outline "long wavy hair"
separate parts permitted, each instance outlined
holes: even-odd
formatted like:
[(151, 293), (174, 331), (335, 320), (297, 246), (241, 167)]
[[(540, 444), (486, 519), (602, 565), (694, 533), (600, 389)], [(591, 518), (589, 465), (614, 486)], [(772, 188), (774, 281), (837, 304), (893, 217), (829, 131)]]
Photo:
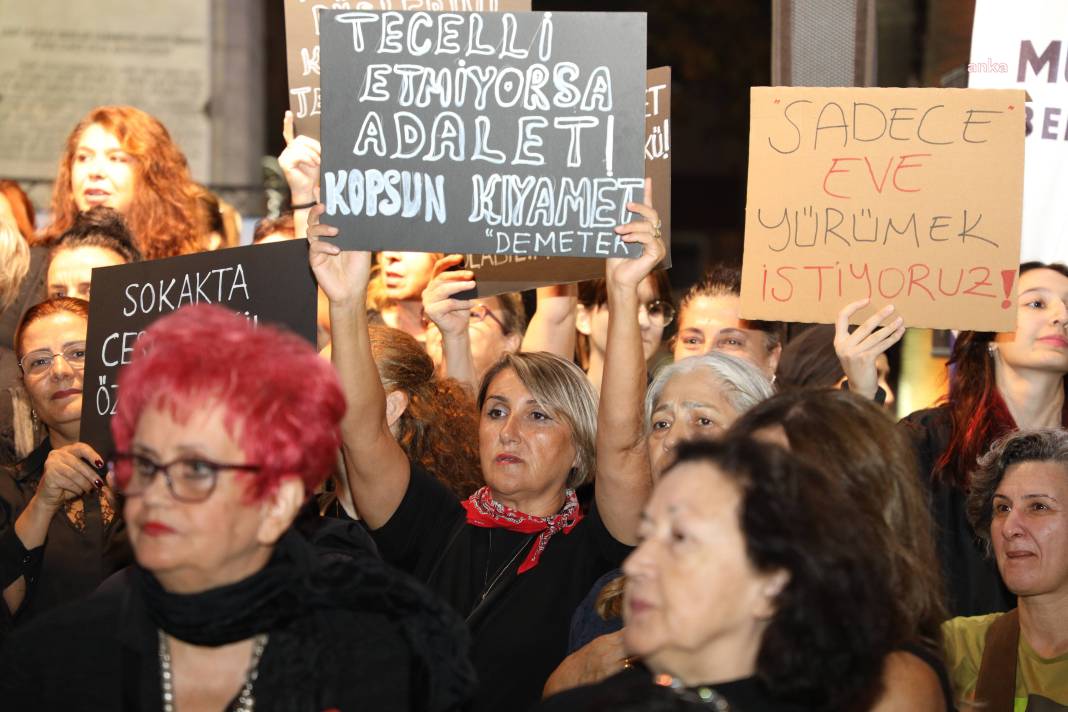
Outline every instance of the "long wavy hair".
[(858, 527), (864, 514), (873, 514), (883, 521), (865, 525), (881, 540), (879, 550), (884, 558), (905, 642), (922, 642), (937, 656), (941, 650), (940, 624), (945, 620), (941, 571), (935, 548), (934, 528), (906, 432), (894, 424), (886, 412), (870, 401), (847, 391), (830, 388), (788, 391), (761, 402), (740, 416), (729, 433), (751, 437), (760, 431), (782, 428), (792, 453), (832, 479), (857, 506)]
[[(978, 459), (995, 440), (1018, 427), (996, 385), (994, 361), (989, 351), (989, 345), (998, 334), (991, 332), (965, 331), (960, 333), (954, 345), (948, 365), (955, 370), (946, 399), (951, 415), (951, 432), (949, 444), (936, 462), (934, 475), (942, 481), (962, 489), (967, 489), (971, 470), (975, 469)], [(1019, 275), (1035, 269), (1050, 269), (1068, 277), (1068, 269), (1065, 265), (1028, 262), (1020, 265)], [(1068, 381), (1064, 381), (1065, 401), (1068, 407)]]
[(483, 485), (478, 450), (478, 415), (473, 398), (457, 380), (435, 378), (433, 362), (418, 342), (406, 332), (380, 325), (369, 325), (369, 331), (372, 353), (385, 391), (403, 390), (407, 395), (409, 403), (396, 425), (398, 442), (412, 460), (443, 481), (458, 497), (465, 498)]
[(775, 611), (761, 637), (755, 673), (777, 699), (796, 703), (806, 709), (841, 712), (868, 710), (880, 691), (884, 658), (900, 644), (901, 624), (882, 549), (886, 538), (865, 520), (867, 502), (855, 500), (833, 477), (780, 447), (753, 440), (743, 434), (730, 433), (721, 441), (692, 441), (679, 445), (676, 462), (663, 476), (670, 480), (673, 470), (686, 463), (710, 466), (739, 488), (742, 500), (738, 512), (738, 525), (745, 542), (747, 558), (757, 572), (788, 572), (789, 580), (773, 600)]
[(18, 183), (12, 180), (2, 179), (0, 183), (0, 194), (8, 201), (18, 229), (24, 239), (30, 242), (34, 241), (36, 234), (36, 216), (34, 207), (28, 196), (21, 188)]
[(164, 126), (153, 116), (132, 106), (101, 106), (90, 111), (76, 126), (68, 138), (65, 151), (59, 162), (52, 200), (53, 221), (42, 236), (42, 243), (49, 244), (72, 226), (79, 211), (74, 199), (71, 182), (71, 168), (82, 133), (95, 123), (115, 135), (134, 163), (136, 178), (132, 202), (124, 217), (145, 259), (155, 259), (204, 250), (206, 218), (197, 199), (198, 188), (191, 178), (186, 159)]

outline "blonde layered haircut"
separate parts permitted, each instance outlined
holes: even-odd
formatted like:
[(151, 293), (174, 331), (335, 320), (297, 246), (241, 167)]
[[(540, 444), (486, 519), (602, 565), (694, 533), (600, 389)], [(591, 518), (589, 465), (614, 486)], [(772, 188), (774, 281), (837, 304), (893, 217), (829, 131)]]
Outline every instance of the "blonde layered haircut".
[(489, 387), (495, 377), (507, 369), (513, 371), (539, 405), (548, 411), (549, 415), (566, 423), (570, 427), (572, 441), (577, 453), (577, 462), (567, 479), (566, 487), (578, 487), (595, 475), (596, 460), (597, 396), (585, 374), (576, 364), (546, 352), (505, 353), (484, 375), (479, 390), (477, 402), (480, 413), (488, 395)]

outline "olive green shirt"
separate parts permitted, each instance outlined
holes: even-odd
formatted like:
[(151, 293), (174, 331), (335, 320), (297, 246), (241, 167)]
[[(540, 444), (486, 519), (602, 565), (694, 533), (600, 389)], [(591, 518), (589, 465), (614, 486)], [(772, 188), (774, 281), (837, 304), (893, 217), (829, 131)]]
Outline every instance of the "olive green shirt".
[[(1038, 655), (1021, 634), (1018, 650), (1014, 712), (1068, 712), (1068, 653), (1052, 658), (1044, 658)], [(945, 653), (945, 662), (954, 691), (955, 698), (962, 709), (968, 709), (967, 704), (973, 702), (987, 631), (992, 624), (1002, 613), (981, 616), (953, 618), (942, 625)]]

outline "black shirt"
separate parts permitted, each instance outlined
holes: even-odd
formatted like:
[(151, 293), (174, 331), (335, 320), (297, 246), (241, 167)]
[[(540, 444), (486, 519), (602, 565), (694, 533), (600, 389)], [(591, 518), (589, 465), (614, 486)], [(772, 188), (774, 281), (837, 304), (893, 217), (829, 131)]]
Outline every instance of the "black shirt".
[(13, 618), (5, 605), (0, 602), (0, 641), (5, 632), (47, 610), (89, 594), (106, 578), (132, 561), (124, 524), (117, 514), (106, 526), (103, 520), (99, 496), (94, 492), (84, 497), (85, 531), (79, 530), (62, 510), (57, 511), (50, 524), (44, 545), (27, 551), (15, 533), (15, 523), (35, 493), (52, 446), (47, 439), (17, 466), (0, 470), (0, 588), (5, 588), (21, 576), (25, 577), (27, 589), (24, 601)]
[[(384, 559), (422, 580), (467, 618), (473, 638), (472, 657), (480, 684), (473, 710), (523, 710), (540, 699), (545, 681), (567, 654), (569, 623), (573, 612), (593, 584), (604, 573), (619, 566), (631, 548), (612, 538), (594, 507), (570, 532), (554, 534), (535, 567), (519, 575), (508, 575), (531, 549), (533, 535), (466, 525), (466, 512), (452, 492), (413, 462), (409, 487), (398, 509), (385, 525), (371, 533)], [(485, 606), (477, 607), (486, 589), (490, 589)]]
[[(78, 710), (84, 712), (131, 710), (148, 712), (162, 709), (158, 632), (142, 601), (128, 581), (129, 571), (120, 574), (91, 596), (51, 612), (14, 633), (0, 656), (0, 697), (6, 710)], [(334, 632), (329, 640), (320, 640), (316, 658), (321, 682), (313, 712), (331, 709), (392, 711), (411, 709), (412, 661), (408, 644), (384, 616), (371, 613), (332, 611), (316, 614), (330, 618), (317, 628)], [(256, 711), (298, 712), (271, 703), (278, 697), (275, 686), (294, 661), (284, 653), (283, 633), (271, 633), (258, 668), (258, 678), (253, 688)]]
[[(716, 705), (702, 702), (691, 693), (680, 694), (674, 690), (654, 684), (652, 674), (640, 665), (621, 672), (597, 684), (575, 688), (550, 697), (537, 708), (538, 712), (645, 712), (649, 710), (678, 711), (716, 710)], [(757, 678), (746, 678), (707, 686), (727, 701), (732, 712), (804, 712), (809, 708), (776, 699)]]
[(968, 521), (966, 506), (967, 494), (958, 487), (936, 478), (934, 472), (937, 462), (948, 446), (951, 436), (951, 421), (949, 405), (943, 405), (936, 408), (918, 411), (901, 420), (901, 425), (906, 428), (916, 450), (921, 480), (928, 491), (938, 550), (947, 587), (949, 617), (972, 616), (1006, 611), (1015, 606), (1015, 598), (1003, 583), (993, 557), (986, 554), (984, 546)]

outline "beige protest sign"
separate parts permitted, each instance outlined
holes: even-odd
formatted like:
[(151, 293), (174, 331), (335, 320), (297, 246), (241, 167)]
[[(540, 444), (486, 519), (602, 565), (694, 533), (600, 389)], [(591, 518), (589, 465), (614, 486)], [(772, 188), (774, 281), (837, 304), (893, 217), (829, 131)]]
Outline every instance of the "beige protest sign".
[(832, 323), (843, 305), (870, 296), (873, 305), (855, 317), (858, 321), (889, 302), (895, 305), (907, 326), (1003, 331), (1015, 329), (1016, 281), (1021, 239), (1025, 98), (1022, 90), (761, 87), (752, 89), (750, 147), (741, 308), (744, 318)]
[(320, 139), (321, 97), (319, 27), (317, 12), (321, 9), (342, 9), (388, 11), (499, 11), (518, 12), (531, 10), (531, 0), (355, 0), (326, 2), (314, 0), (284, 0), (287, 53), (287, 67), (290, 103), (294, 116), (297, 133)]

